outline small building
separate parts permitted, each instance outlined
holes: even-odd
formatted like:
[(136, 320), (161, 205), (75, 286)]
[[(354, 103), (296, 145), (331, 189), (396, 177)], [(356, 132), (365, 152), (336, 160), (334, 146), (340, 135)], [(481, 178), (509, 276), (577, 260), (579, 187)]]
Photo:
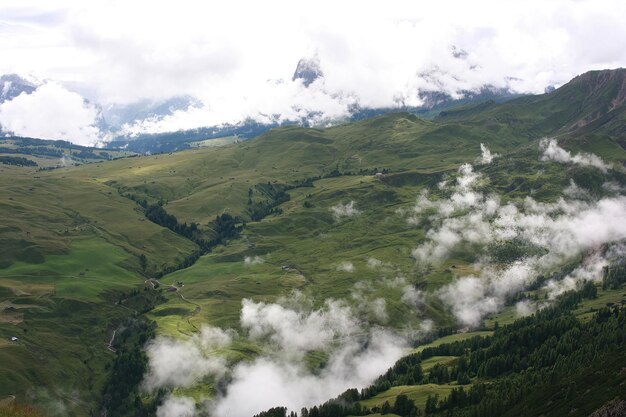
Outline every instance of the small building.
[(13, 342), (17, 342), (19, 339), (17, 337), (13, 336), (12, 338), (11, 336), (11, 341)]

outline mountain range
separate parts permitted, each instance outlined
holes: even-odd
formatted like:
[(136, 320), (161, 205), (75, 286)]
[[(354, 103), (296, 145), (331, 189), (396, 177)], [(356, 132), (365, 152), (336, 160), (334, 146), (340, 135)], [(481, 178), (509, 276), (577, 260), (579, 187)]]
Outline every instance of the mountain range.
[[(203, 127), (172, 132), (152, 133), (124, 133), (124, 126), (132, 125), (143, 121), (156, 120), (169, 116), (178, 111), (185, 111), (190, 108), (203, 106), (200, 101), (190, 96), (178, 96), (160, 100), (142, 100), (128, 104), (102, 104), (85, 97), (83, 102), (95, 106), (98, 112), (97, 127), (106, 139), (108, 148), (118, 148), (141, 153), (167, 152), (189, 148), (191, 142), (235, 135), (243, 139), (248, 139), (281, 125), (295, 124), (310, 126), (310, 118), (304, 118), (279, 122), (260, 122), (251, 117), (234, 123)], [(446, 92), (435, 90), (420, 90), (416, 96), (422, 104), (418, 106), (408, 106), (399, 100), (393, 107), (376, 108), (362, 107), (357, 104), (353, 105), (346, 116), (329, 122), (335, 124), (359, 120), (381, 114), (400, 111), (407, 111), (428, 119), (434, 117), (441, 111), (460, 104), (480, 102), (487, 100), (503, 102), (521, 95), (506, 88), (498, 88), (488, 85), (483, 85), (475, 90), (459, 91), (453, 96)], [(0, 103), (12, 100), (21, 94), (32, 94), (39, 86), (51, 80), (29, 80), (17, 74), (7, 74), (2, 76), (0, 88)], [(312, 84), (317, 80), (323, 80), (324, 75), (318, 58), (303, 58), (298, 62), (292, 77), (291, 82), (301, 82), (305, 88), (315, 88)], [(77, 86), (71, 83), (66, 86), (71, 91), (78, 92)], [(424, 76), (436, 81), (437, 74), (425, 74)], [(274, 120), (281, 120), (280, 115), (274, 115)], [(4, 132), (10, 134), (14, 132)]]

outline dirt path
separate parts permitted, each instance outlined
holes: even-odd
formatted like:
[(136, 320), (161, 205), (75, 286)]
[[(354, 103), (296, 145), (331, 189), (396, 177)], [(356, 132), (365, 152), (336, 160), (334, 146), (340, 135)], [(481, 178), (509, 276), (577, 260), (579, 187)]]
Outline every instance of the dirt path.
[(201, 305), (195, 302), (189, 300), (183, 295), (181, 291), (177, 288), (177, 293), (183, 301), (190, 304), (195, 306), (194, 310), (187, 319), (188, 324), (192, 327), (197, 331), (199, 330), (197, 326), (193, 324), (190, 320), (190, 318), (198, 314), (202, 309)]
[(16, 399), (15, 395), (9, 395), (4, 398), (0, 399), (0, 407), (7, 407), (12, 404), (15, 400)]
[(112, 347), (116, 334), (117, 330), (116, 328), (113, 332), (112, 336), (110, 340), (107, 345), (107, 349), (114, 353), (117, 351)]

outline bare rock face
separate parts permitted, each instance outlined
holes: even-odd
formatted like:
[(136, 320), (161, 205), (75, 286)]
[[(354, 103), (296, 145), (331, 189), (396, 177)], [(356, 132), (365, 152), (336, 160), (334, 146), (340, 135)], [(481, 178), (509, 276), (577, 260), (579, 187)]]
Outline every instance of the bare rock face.
[(320, 64), (318, 58), (308, 59), (303, 58), (298, 61), (297, 67), (293, 75), (292, 80), (294, 81), (299, 79), (302, 80), (303, 84), (307, 87), (319, 78), (323, 76), (323, 73), (320, 68)]
[(622, 417), (626, 416), (626, 401), (617, 399), (614, 399), (605, 404), (599, 409), (592, 413), (589, 417)]
[(35, 91), (37, 87), (35, 84), (15, 74), (5, 74), (0, 77), (0, 103), (11, 100), (23, 93), (29, 94)]

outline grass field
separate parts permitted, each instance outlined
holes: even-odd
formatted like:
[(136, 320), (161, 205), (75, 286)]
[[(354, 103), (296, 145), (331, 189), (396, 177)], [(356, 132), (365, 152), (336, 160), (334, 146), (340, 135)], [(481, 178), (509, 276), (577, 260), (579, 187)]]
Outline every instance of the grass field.
[[(140, 206), (124, 195), (131, 194), (152, 204), (162, 200), (164, 208), (182, 223), (196, 222), (201, 231), (211, 233), (209, 222), (224, 212), (242, 217), (246, 224), (239, 238), (222, 243), (191, 266), (163, 276), (159, 290), (166, 300), (145, 315), (157, 323), (157, 333), (185, 339), (205, 324), (238, 329), (242, 298), (270, 302), (298, 291), (312, 300), (315, 308), (331, 297), (355, 304), (360, 300), (385, 299), (387, 318), (366, 310), (361, 318), (375, 325), (415, 329), (427, 318), (433, 320), (435, 328), (455, 325), (454, 319), (438, 299), (436, 290), (456, 277), (473, 273), (479, 254), (471, 248), (462, 248), (446, 261), (427, 270), (418, 269), (410, 252), (424, 239), (428, 224), (411, 225), (401, 213), (411, 210), (420, 192), (427, 187), (438, 198), (437, 183), (454, 175), (460, 164), (477, 160), (482, 142), (501, 155), (492, 165), (475, 167), (482, 174), (484, 190), (501, 195), (502, 201), (519, 201), (531, 193), (539, 201), (556, 201), (577, 168), (539, 161), (538, 139), (561, 128), (540, 123), (537, 111), (527, 99), (463, 118), (451, 115), (429, 122), (408, 114), (392, 114), (327, 129), (303, 129), (294, 125), (274, 130), (253, 140), (237, 143), (231, 138), (196, 143), (197, 148), (176, 153), (131, 157), (45, 171), (0, 164), (0, 307), (0, 396), (17, 395), (21, 400), (34, 391), (33, 403), (60, 400), (67, 408), (66, 415), (86, 416), (97, 404), (108, 366), (115, 356), (106, 346), (120, 321), (137, 313), (119, 301), (130, 291), (152, 287), (145, 281), (164, 269), (175, 266), (199, 248), (189, 240), (147, 220)], [(267, 198), (260, 184), (292, 184), (314, 176), (313, 186), (289, 189), (289, 200), (280, 204), (281, 214), (272, 214), (259, 221), (249, 221), (248, 200), (259, 202)], [(565, 141), (570, 148), (596, 152), (616, 164), (626, 159), (626, 153), (606, 131), (597, 138), (572, 136)], [(379, 405), (404, 392), (422, 407), (428, 395), (446, 395), (454, 385), (427, 385), (412, 387), (396, 387), (367, 401), (368, 406)], [(405, 284), (422, 289), (426, 295), (426, 305), (420, 315), (401, 300)], [(253, 358), (260, 346), (238, 340), (231, 350), (223, 353), (234, 361)], [(600, 291), (598, 299), (580, 306), (580, 317), (609, 302), (621, 302), (622, 293)], [(517, 317), (513, 307), (508, 307), (486, 321), (486, 329), (512, 322)], [(452, 334), (415, 350), (448, 342), (492, 334), (488, 330)], [(455, 357), (436, 357), (423, 363), (426, 371), (436, 363), (452, 364)], [(188, 387), (188, 394), (198, 398), (212, 387)], [(336, 217), (337, 208), (352, 204), (353, 211)], [(145, 269), (140, 265), (142, 254), (148, 260)], [(7, 342), (17, 334), (19, 343)], [(48, 386), (40, 393), (35, 387)]]
[(450, 384), (441, 385), (435, 384), (423, 384), (425, 385), (405, 386), (401, 386), (393, 387), (386, 391), (381, 393), (370, 399), (361, 401), (362, 405), (369, 408), (380, 407), (386, 402), (389, 402), (392, 406), (397, 396), (403, 394), (410, 398), (421, 409), (423, 409), (426, 403), (428, 396), (433, 396), (437, 395), (442, 398), (448, 395), (452, 389), (457, 386)]

